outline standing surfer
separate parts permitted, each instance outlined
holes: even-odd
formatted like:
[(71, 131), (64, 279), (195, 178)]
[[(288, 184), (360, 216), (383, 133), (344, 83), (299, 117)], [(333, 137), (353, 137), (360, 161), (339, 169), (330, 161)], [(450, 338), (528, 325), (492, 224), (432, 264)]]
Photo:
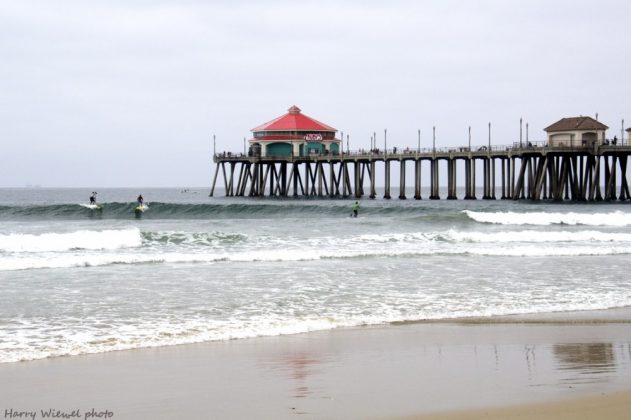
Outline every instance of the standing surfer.
[(92, 196), (91, 194), (89, 201), (90, 199), (90, 204), (92, 205), (96, 205), (96, 198), (97, 192), (92, 192)]
[(142, 195), (139, 195), (137, 199), (138, 204), (140, 208), (142, 208), (144, 203), (144, 199)]
[(360, 205), (359, 204), (357, 200), (352, 206), (352, 217), (357, 217)]

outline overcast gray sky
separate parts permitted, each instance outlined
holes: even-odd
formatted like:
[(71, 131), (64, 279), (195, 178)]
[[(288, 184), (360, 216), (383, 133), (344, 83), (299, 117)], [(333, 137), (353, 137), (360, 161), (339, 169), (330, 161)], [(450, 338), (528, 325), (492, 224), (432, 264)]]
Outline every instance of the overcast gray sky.
[(62, 1), (0, 0), (0, 186), (72, 186), (93, 188), (111, 186), (210, 186), (212, 170), (212, 133), (216, 134), (218, 150), (240, 151), (251, 128), (283, 114), (294, 103), (309, 115), (350, 134), (350, 149), (369, 148), (371, 132), (376, 131), (382, 145), (384, 128), (388, 128), (388, 146), (417, 146), (417, 129), (421, 129), (423, 146), (430, 146), (432, 126), (437, 126), (437, 146), (466, 145), (468, 125), (472, 126), (474, 144), (486, 144), (488, 121), (492, 122), (492, 143), (505, 145), (519, 139), (519, 117), (529, 122), (531, 141), (545, 138), (542, 129), (562, 117), (599, 114), (599, 119), (610, 127), (608, 136), (619, 135), (622, 117), (631, 126), (631, 4), (628, 0), (574, 1), (536, 0), (498, 1), (191, 1)]

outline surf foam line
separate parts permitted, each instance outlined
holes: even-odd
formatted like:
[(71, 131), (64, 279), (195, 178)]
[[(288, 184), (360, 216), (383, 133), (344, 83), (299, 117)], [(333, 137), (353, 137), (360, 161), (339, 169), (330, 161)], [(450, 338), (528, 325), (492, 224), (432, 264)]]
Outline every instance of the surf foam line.
[(631, 234), (602, 232), (593, 230), (579, 231), (543, 231), (534, 230), (506, 231), (494, 233), (470, 232), (463, 232), (451, 230), (445, 234), (445, 239), (460, 242), (483, 243), (514, 243), (518, 242), (527, 243), (551, 243), (558, 242), (578, 243), (597, 242), (627, 243), (631, 246)]
[(254, 317), (246, 319), (214, 320), (197, 317), (193, 319), (142, 321), (129, 325), (116, 325), (106, 330), (83, 325), (80, 332), (71, 324), (60, 331), (57, 327), (52, 335), (47, 320), (38, 320), (24, 326), (37, 333), (33, 335), (16, 334), (12, 331), (0, 332), (0, 363), (7, 363), (75, 355), (94, 354), (135, 349), (162, 347), (197, 343), (261, 337), (278, 336), (361, 326), (426, 322), (470, 322), (479, 323), (483, 320), (489, 323), (501, 321), (501, 317), (512, 315), (554, 314), (583, 311), (603, 310), (628, 306), (628, 300), (622, 299), (542, 304), (534, 306), (488, 306), (484, 308), (449, 309), (430, 311), (420, 309), (403, 313), (394, 309), (362, 315), (349, 316), (341, 313), (336, 316), (312, 314), (303, 320), (276, 315)]
[(318, 249), (322, 247), (327, 248), (351, 249), (363, 246), (378, 244), (394, 245), (399, 244), (405, 244), (416, 245), (424, 243), (519, 243), (543, 243), (566, 242), (570, 243), (603, 242), (613, 242), (631, 245), (631, 233), (602, 232), (594, 230), (575, 231), (561, 230), (557, 231), (519, 230), (490, 233), (450, 229), (444, 232), (420, 232), (377, 234), (364, 234), (346, 237), (323, 236), (305, 239), (291, 236), (252, 236), (235, 233), (211, 232), (180, 232), (170, 231), (142, 232), (143, 244), (150, 246), (174, 246), (203, 249), (238, 246), (291, 248), (292, 244), (303, 243), (309, 248)]
[(631, 214), (619, 211), (607, 213), (578, 213), (574, 212), (564, 213), (530, 212), (521, 213), (511, 212), (477, 212), (469, 210), (462, 210), (466, 215), (473, 220), (480, 223), (498, 224), (505, 225), (538, 225), (542, 226), (558, 224), (573, 225), (602, 226), (613, 226), (618, 227), (631, 225)]
[(250, 319), (235, 323), (228, 321), (198, 320), (186, 321), (177, 326), (172, 323), (141, 324), (137, 327), (128, 326), (122, 331), (111, 331), (105, 337), (101, 331), (98, 335), (91, 331), (87, 331), (76, 337), (71, 334), (63, 334), (64, 338), (58, 341), (49, 339), (40, 345), (34, 346), (29, 343), (18, 342), (13, 337), (6, 340), (11, 346), (0, 346), (0, 363), (7, 363), (63, 356), (69, 356), (154, 347), (159, 347), (215, 341), (223, 341), (268, 336), (275, 336), (293, 334), (354, 326), (361, 323), (350, 321), (341, 321), (335, 322), (328, 319), (314, 319), (298, 321), (292, 319), (280, 320), (276, 319), (262, 320)]
[(23, 234), (19, 233), (5, 234), (0, 234), (0, 251), (16, 253), (26, 253), (55, 252), (75, 250), (112, 250), (124, 248), (131, 248), (141, 246), (142, 240), (140, 230), (136, 228), (130, 228), (121, 230), (104, 230), (100, 231), (84, 230), (66, 233)]
[(121, 264), (129, 265), (142, 264), (197, 263), (221, 263), (282, 262), (328, 260), (360, 258), (384, 258), (391, 257), (412, 258), (432, 256), (464, 256), (468, 255), (504, 257), (547, 257), (606, 256), (631, 254), (631, 246), (622, 246), (615, 244), (599, 247), (591, 245), (555, 246), (544, 246), (540, 244), (524, 245), (511, 245), (501, 244), (478, 247), (428, 246), (410, 249), (408, 243), (398, 248), (375, 251), (368, 249), (319, 251), (321, 250), (287, 250), (280, 253), (276, 251), (250, 251), (211, 253), (177, 253), (97, 254), (82, 253), (52, 254), (0, 258), (0, 271), (86, 267), (94, 267)]

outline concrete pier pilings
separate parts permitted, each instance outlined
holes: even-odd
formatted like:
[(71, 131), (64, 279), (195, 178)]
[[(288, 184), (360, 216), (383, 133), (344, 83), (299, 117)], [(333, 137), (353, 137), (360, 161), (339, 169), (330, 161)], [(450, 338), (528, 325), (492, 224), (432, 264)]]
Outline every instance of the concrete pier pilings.
[[(413, 183), (414, 199), (422, 199), (424, 190), (430, 200), (440, 199), (440, 185), (446, 186), (447, 199), (476, 199), (476, 190), (482, 191), (482, 199), (495, 200), (499, 192), (501, 199), (596, 201), (631, 200), (627, 178), (628, 159), (631, 154), (631, 146), (606, 146), (593, 148), (531, 147), (500, 147), (475, 151), (464, 148), (441, 151), (386, 153), (348, 153), (341, 155), (321, 155), (293, 157), (258, 157), (217, 154), (212, 158), (216, 164), (210, 195), (214, 195), (218, 177), (222, 177), (225, 196), (295, 196), (377, 198), (376, 185), (382, 185), (385, 200), (391, 198), (391, 183), (392, 162), (398, 162), (399, 178), (399, 199), (407, 199), (407, 166), (412, 165), (414, 169)], [(429, 174), (429, 185), (421, 185), (423, 169)], [(464, 190), (464, 195), (458, 198), (458, 186)]]

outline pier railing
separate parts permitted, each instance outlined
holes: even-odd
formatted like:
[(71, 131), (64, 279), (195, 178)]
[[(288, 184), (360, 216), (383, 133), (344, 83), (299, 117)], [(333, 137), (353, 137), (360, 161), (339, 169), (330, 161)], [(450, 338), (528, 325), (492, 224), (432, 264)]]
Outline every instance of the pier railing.
[(496, 155), (500, 154), (509, 157), (516, 154), (533, 153), (547, 154), (549, 152), (570, 152), (605, 153), (631, 147), (627, 140), (614, 142), (609, 141), (599, 145), (579, 145), (569, 144), (549, 145), (547, 141), (537, 141), (517, 142), (507, 145), (484, 145), (428, 148), (401, 148), (395, 147), (387, 149), (362, 149), (346, 151), (335, 153), (320, 153), (305, 155), (266, 155), (225, 152), (215, 153), (214, 161), (268, 160), (297, 161), (311, 160), (316, 161), (320, 160), (371, 159), (375, 158), (393, 160), (440, 157), (484, 157), (491, 154)]

